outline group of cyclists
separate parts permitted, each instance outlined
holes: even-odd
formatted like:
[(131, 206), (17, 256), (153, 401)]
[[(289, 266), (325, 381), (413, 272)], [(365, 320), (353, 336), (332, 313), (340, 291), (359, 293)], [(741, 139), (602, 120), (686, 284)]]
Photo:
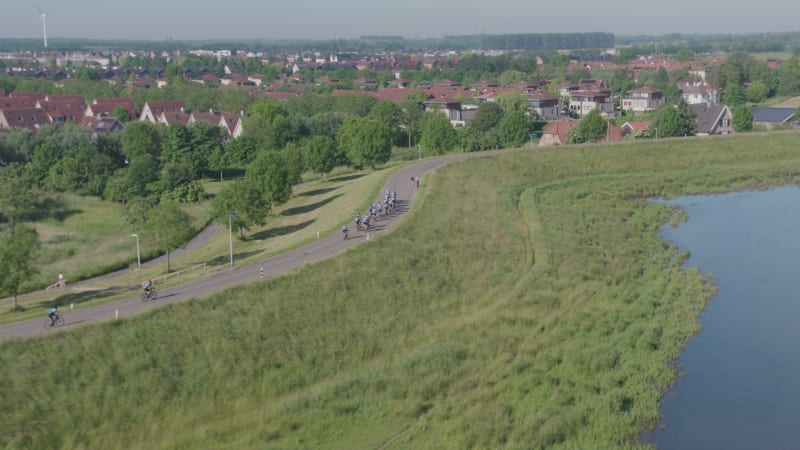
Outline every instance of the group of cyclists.
[[(49, 319), (49, 323), (46, 322), (46, 328), (52, 328), (60, 324), (63, 324), (63, 319), (58, 310), (58, 305), (54, 305), (47, 313), (47, 318)], [(144, 291), (143, 298), (147, 297), (149, 299), (155, 299), (155, 285), (152, 280), (148, 280), (141, 285)]]
[[(389, 213), (395, 209), (396, 205), (396, 191), (392, 191), (386, 189), (383, 202), (379, 201), (370, 205), (367, 211), (362, 215), (357, 213), (354, 219), (354, 223), (357, 230), (369, 230), (370, 225), (373, 220), (376, 220), (380, 217)], [(342, 228), (343, 239), (347, 240), (349, 230), (346, 224)]]
[[(355, 225), (357, 230), (368, 230), (372, 219), (376, 220), (380, 217), (394, 211), (396, 206), (396, 191), (392, 191), (386, 189), (383, 202), (379, 201), (370, 205), (368, 209), (363, 216), (357, 213), (354, 220)], [(145, 292), (142, 299), (153, 297), (155, 286), (152, 280), (148, 280), (141, 285)], [(50, 322), (49, 326), (53, 327), (60, 318), (57, 306), (55, 306), (48, 311), (47, 315)], [(347, 240), (349, 230), (346, 224), (342, 228), (343, 239)], [(63, 276), (59, 274), (59, 280)]]

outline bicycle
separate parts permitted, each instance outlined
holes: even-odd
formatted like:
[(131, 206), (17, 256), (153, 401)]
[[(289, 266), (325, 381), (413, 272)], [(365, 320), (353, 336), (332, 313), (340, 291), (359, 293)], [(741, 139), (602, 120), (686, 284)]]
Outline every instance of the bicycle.
[(44, 327), (45, 329), (49, 329), (59, 327), (65, 325), (65, 321), (61, 314), (56, 313), (54, 320), (49, 317), (45, 318)]
[(156, 300), (158, 295), (156, 289), (152, 286), (149, 290), (142, 294), (141, 299), (144, 303), (150, 300)]

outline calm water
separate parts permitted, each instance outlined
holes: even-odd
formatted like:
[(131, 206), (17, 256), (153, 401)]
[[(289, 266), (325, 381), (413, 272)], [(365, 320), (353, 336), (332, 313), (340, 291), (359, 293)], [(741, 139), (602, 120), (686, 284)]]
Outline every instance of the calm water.
[(690, 219), (676, 228), (668, 226), (662, 231), (665, 239), (692, 254), (687, 264), (715, 277), (720, 290), (699, 318), (703, 330), (691, 339), (680, 360), (685, 374), (664, 398), (661, 411), (664, 428), (651, 437), (660, 449), (800, 449), (800, 187), (783, 187), (768, 191), (682, 198), (668, 203), (680, 205), (687, 210)]

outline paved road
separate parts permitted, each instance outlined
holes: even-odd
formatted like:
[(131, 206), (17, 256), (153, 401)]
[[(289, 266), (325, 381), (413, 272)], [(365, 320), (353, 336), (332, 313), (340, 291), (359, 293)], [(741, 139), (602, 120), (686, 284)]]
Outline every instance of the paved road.
[[(356, 231), (351, 227), (349, 240), (343, 240), (339, 231), (296, 249), (252, 264), (223, 271), (197, 281), (177, 286), (160, 289), (158, 300), (145, 303), (140, 300), (141, 295), (89, 308), (63, 312), (68, 325), (57, 331), (73, 329), (77, 326), (131, 315), (168, 304), (208, 295), (237, 285), (282, 275), (294, 268), (330, 257), (367, 240), (369, 236), (364, 232)], [(388, 179), (379, 196), (381, 202), (386, 189), (397, 191), (398, 208), (395, 212), (377, 222), (370, 232), (379, 232), (385, 229), (410, 208), (417, 191), (416, 185), (411, 182), (412, 177), (420, 177), (431, 170), (446, 164), (471, 158), (491, 156), (507, 152), (508, 150), (458, 154), (425, 161), (399, 169)], [(0, 342), (16, 338), (23, 338), (57, 332), (43, 329), (45, 313), (42, 317), (6, 325), (0, 327)], [(263, 267), (263, 277), (259, 273)], [(93, 280), (85, 280), (87, 284)]]

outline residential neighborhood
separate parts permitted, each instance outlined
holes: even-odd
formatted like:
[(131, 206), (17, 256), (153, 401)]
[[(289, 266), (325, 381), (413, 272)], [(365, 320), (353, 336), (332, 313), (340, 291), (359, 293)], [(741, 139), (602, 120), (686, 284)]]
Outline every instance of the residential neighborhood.
[[(661, 107), (683, 99), (697, 116), (697, 135), (732, 134), (732, 108), (723, 106), (723, 92), (708, 81), (726, 59), (725, 55), (702, 56), (692, 61), (678, 61), (663, 55), (645, 54), (623, 65), (610, 60), (570, 59), (559, 77), (514, 81), (504, 85), (496, 81), (484, 80), (466, 84), (445, 78), (429, 81), (414, 81), (426, 73), (455, 74), (462, 62), (479, 57), (486, 59), (502, 57), (506, 52), (466, 53), (453, 51), (372, 53), (348, 52), (264, 52), (196, 49), (186, 52), (115, 51), (111, 52), (21, 52), (0, 54), (1, 72), (16, 79), (45, 81), (67, 92), (89, 70), (95, 83), (107, 83), (121, 94), (117, 97), (91, 97), (79, 94), (46, 94), (42, 92), (0, 92), (0, 130), (23, 128), (35, 131), (45, 125), (60, 126), (68, 122), (102, 133), (123, 128), (128, 120), (186, 126), (199, 121), (220, 126), (231, 139), (244, 134), (245, 107), (235, 111), (221, 111), (215, 104), (197, 111), (186, 107), (184, 99), (137, 101), (125, 92), (135, 93), (138, 100), (143, 92), (164, 91), (177, 80), (222, 92), (231, 90), (245, 94), (247, 104), (261, 98), (281, 102), (309, 95), (367, 95), (379, 101), (390, 100), (398, 105), (408, 97), (418, 98), (425, 111), (442, 113), (454, 127), (468, 126), (481, 105), (509, 95), (520, 94), (527, 102), (526, 115), (537, 121), (563, 121), (569, 125), (549, 124), (540, 129), (542, 146), (567, 143), (557, 137), (591, 111), (597, 110), (621, 131), (604, 137), (606, 141), (655, 135), (654, 130), (636, 130), (621, 127), (639, 115), (651, 115)], [(770, 120), (770, 106), (753, 106), (754, 124), (772, 129), (795, 124), (794, 116)], [(627, 89), (611, 88), (607, 78), (579, 78), (569, 81), (573, 74), (627, 76)], [(167, 73), (170, 61), (178, 61), (194, 57), (193, 66)], [(531, 60), (532, 68), (547, 73), (547, 59), (537, 55)], [(655, 74), (670, 93), (647, 84)], [(682, 74), (683, 79), (671, 85), (663, 84), (670, 74)], [(769, 57), (763, 62), (772, 70), (778, 70), (778, 60)], [(157, 67), (147, 67), (147, 61), (162, 63)], [(115, 110), (119, 113), (124, 110), (127, 117), (116, 117)], [(104, 126), (97, 127), (100, 118)]]

